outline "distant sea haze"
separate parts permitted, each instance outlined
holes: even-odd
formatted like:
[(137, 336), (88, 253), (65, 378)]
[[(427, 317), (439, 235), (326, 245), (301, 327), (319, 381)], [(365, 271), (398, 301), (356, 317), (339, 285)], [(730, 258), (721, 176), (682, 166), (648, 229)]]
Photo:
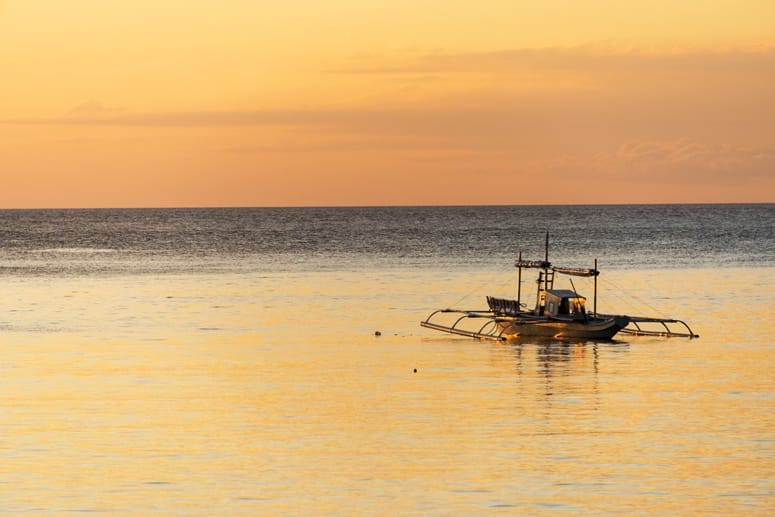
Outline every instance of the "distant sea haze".
[(388, 268), (499, 268), (510, 263), (519, 250), (526, 257), (543, 257), (544, 232), (549, 230), (552, 260), (575, 265), (585, 265), (597, 257), (605, 268), (771, 266), (775, 263), (775, 204), (737, 204), (727, 205), (542, 206), (296, 208), (25, 210), (0, 210), (0, 275), (76, 275), (155, 274), (253, 269), (280, 270), (312, 270)]

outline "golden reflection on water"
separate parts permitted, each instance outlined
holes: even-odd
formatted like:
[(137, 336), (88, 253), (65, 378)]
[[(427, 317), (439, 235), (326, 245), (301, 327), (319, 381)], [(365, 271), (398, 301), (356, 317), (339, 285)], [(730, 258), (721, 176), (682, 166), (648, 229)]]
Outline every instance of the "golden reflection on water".
[[(696, 340), (625, 337), (613, 342), (556, 343), (523, 341), (500, 344), (446, 336), (418, 327), (418, 322), (432, 309), (462, 298), (467, 309), (479, 307), (491, 287), (470, 294), (469, 287), (483, 285), (490, 275), (390, 271), (378, 276), (356, 273), (40, 280), (16, 281), (3, 294), (0, 426), (0, 498), (4, 511), (37, 513), (90, 512), (153, 514), (552, 514), (765, 514), (773, 512), (773, 470), (772, 271), (727, 270), (604, 272), (665, 315), (685, 318), (702, 337)], [(614, 313), (617, 300), (609, 293), (600, 298)], [(499, 288), (509, 294), (509, 278)]]

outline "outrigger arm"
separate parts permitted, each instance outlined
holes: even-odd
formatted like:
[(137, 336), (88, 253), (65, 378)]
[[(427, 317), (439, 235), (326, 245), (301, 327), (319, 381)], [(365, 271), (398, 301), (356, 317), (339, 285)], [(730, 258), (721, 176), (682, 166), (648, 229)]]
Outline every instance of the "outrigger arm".
[[(492, 312), (476, 311), (469, 311), (453, 309), (439, 309), (430, 314), (426, 320), (420, 322), (421, 326), (432, 329), (453, 334), (480, 339), (487, 339), (505, 342), (506, 338), (503, 334), (503, 329), (499, 329), (498, 321), (507, 321), (511, 318), (501, 317), (496, 317)], [(430, 321), (433, 317), (440, 313), (452, 313), (463, 314), (451, 325), (444, 325)], [(483, 318), (489, 320), (476, 331), (461, 328), (457, 325), (466, 319), (476, 319)]]
[[(693, 339), (701, 337), (694, 333), (687, 323), (681, 320), (638, 316), (628, 316), (630, 321), (627, 327), (621, 330), (620, 333), (636, 336), (680, 337)], [(652, 330), (643, 328), (638, 323), (652, 323), (661, 325), (664, 330)], [(686, 333), (682, 331), (678, 332), (674, 331), (667, 325), (670, 323), (682, 325), (686, 329)], [(631, 324), (634, 328), (630, 328)]]

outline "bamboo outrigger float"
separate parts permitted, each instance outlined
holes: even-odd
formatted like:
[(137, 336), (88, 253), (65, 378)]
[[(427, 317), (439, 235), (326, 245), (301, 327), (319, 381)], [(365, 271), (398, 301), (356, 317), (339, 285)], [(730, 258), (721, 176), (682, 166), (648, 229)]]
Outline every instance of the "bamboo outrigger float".
[[(601, 314), (597, 313), (597, 259), (592, 269), (553, 266), (548, 259), (549, 235), (547, 231), (544, 261), (523, 261), (521, 251), (515, 264), (518, 272), (516, 300), (487, 297), (488, 310), (439, 309), (433, 312), (420, 324), (424, 327), (443, 332), (480, 339), (505, 340), (521, 336), (531, 336), (561, 339), (610, 339), (620, 332), (627, 335), (696, 338), (700, 337), (682, 320), (653, 317)], [(592, 313), (587, 312), (585, 297), (578, 294), (572, 281), (573, 290), (554, 289), (555, 274), (594, 278), (594, 295)], [(521, 278), (523, 269), (539, 269), (535, 307), (531, 311), (521, 301)], [(441, 315), (453, 315), (454, 322), (449, 323), (439, 322)]]

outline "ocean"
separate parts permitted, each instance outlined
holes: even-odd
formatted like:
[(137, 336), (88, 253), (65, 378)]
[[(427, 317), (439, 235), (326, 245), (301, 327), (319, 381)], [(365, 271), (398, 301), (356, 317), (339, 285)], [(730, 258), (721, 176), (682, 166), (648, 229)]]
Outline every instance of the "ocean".
[[(11, 514), (261, 515), (746, 515), (775, 513), (775, 342), (775, 204), (705, 205), (17, 210), (0, 210), (0, 511)], [(690, 324), (700, 339), (621, 336), (612, 341), (480, 341), (422, 329), (418, 323), (438, 308), (482, 309), (487, 295), (515, 297), (514, 258), (543, 259), (545, 231), (550, 233), (550, 260), (558, 266), (589, 267), (599, 260), (599, 312), (680, 318)], [(523, 300), (536, 291), (530, 275), (522, 281)], [(591, 283), (574, 279), (577, 290), (591, 298)]]

